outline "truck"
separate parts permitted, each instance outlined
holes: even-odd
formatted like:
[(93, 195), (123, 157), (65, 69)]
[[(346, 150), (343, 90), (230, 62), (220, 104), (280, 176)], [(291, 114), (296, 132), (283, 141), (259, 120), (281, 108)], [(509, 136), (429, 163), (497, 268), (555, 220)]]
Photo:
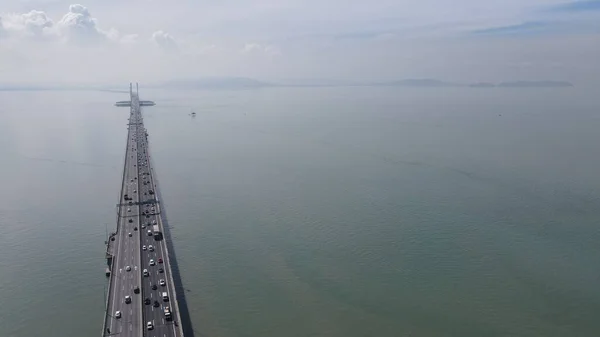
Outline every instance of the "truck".
[(159, 226), (160, 225), (156, 224), (152, 226), (153, 230), (153, 233), (155, 240), (160, 240), (162, 237), (162, 232), (161, 234)]

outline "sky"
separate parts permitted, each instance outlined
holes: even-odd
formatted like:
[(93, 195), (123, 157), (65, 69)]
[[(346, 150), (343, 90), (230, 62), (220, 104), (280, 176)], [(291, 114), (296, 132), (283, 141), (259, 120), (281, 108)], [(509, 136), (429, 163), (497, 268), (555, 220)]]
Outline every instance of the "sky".
[(0, 0), (0, 83), (79, 83), (158, 82), (172, 79), (212, 77), (248, 77), (263, 80), (298, 79), (335, 79), (361, 81), (431, 78), (463, 82), (527, 80), (565, 80), (581, 84), (596, 84), (600, 74), (600, 0), (336, 0), (82, 0)]

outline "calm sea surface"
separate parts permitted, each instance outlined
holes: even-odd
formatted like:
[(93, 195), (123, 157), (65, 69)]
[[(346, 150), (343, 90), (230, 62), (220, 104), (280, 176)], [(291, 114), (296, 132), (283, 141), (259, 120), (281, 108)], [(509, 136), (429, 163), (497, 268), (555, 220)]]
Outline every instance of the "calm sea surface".
[[(285, 88), (231, 91), (141, 91), (142, 99), (154, 99), (158, 106), (145, 109), (145, 120), (196, 337), (417, 336), (431, 337), (600, 336), (600, 98), (581, 89), (505, 89)], [(85, 91), (0, 92), (0, 337), (100, 336), (105, 303), (104, 238), (114, 228), (126, 137), (127, 109), (113, 107), (114, 101), (127, 99), (127, 94)]]

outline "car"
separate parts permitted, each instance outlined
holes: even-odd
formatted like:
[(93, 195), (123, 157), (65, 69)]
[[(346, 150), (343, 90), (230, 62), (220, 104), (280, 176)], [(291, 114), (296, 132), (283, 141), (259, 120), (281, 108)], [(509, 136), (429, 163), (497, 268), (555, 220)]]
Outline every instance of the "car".
[(144, 303), (147, 305), (151, 304), (151, 300), (149, 298), (145, 298)]
[(136, 286), (134, 289), (134, 293), (137, 294), (139, 294), (140, 290), (139, 286)]
[(131, 212), (131, 208), (129, 208), (128, 207), (127, 212)]
[(137, 225), (135, 228), (134, 226), (134, 231), (137, 231), (138, 230)]
[(159, 283), (161, 286), (165, 286), (166, 284), (165, 280), (164, 279), (160, 279), (159, 282)]
[(164, 269), (163, 268), (159, 268), (158, 272), (160, 273), (164, 273)]
[(151, 287), (152, 290), (156, 290), (157, 289), (157, 285), (155, 284), (154, 283)]
[(155, 307), (159, 307), (160, 305), (160, 304), (156, 299), (153, 303), (154, 308)]
[(117, 318), (117, 319), (121, 318), (121, 311), (116, 311), (115, 314), (115, 318)]
[(133, 221), (133, 219), (129, 219), (129, 223), (132, 223)]
[(127, 234), (129, 235), (127, 236), (132, 237), (132, 233), (131, 232)]
[(150, 276), (149, 275), (149, 273), (147, 269), (144, 269), (143, 271), (143, 275), (146, 277)]
[(142, 229), (145, 229), (146, 226), (143, 224), (141, 226)]
[(137, 191), (138, 190), (134, 189), (133, 193), (137, 193)]
[(146, 245), (143, 245), (142, 248), (143, 251), (146, 251), (147, 249)]
[(159, 258), (158, 261), (158, 263), (163, 263), (163, 259), (161, 258)]
[(126, 271), (131, 271), (131, 267), (130, 266), (126, 266), (125, 270), (126, 268)]
[(128, 294), (126, 297), (125, 295), (125, 303), (127, 304), (131, 303), (131, 298)]
[(150, 250), (148, 251), (154, 251), (154, 249), (153, 245), (149, 245), (148, 249)]
[(148, 330), (152, 330), (154, 327), (152, 322), (150, 321), (148, 321), (147, 324), (147, 328)]
[(154, 260), (152, 258), (149, 262), (150, 266), (154, 266), (156, 264)]

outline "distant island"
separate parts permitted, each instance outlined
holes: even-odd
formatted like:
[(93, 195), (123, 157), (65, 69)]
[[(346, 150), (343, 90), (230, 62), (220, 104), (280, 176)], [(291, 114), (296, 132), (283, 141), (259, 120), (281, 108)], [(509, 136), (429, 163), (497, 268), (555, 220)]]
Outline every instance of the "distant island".
[(533, 81), (527, 81), (527, 80), (503, 82), (496, 84), (488, 82), (464, 83), (450, 82), (434, 79), (404, 79), (404, 80), (376, 83), (375, 86), (389, 86), (412, 87), (460, 87), (483, 88), (505, 87), (506, 88), (546, 88), (551, 87), (555, 88), (562, 87), (573, 87), (572, 83), (565, 81), (553, 81), (549, 80)]
[(545, 81), (525, 81), (503, 82), (499, 84), (498, 83), (498, 87), (509, 87), (528, 88), (537, 87), (535, 88), (558, 87), (572, 87), (573, 85), (572, 83), (564, 81)]
[(447, 82), (435, 79), (404, 79), (400, 80), (387, 82), (376, 83), (375, 85), (384, 86), (399, 86), (420, 87), (441, 87), (460, 86), (460, 84), (451, 82)]
[(452, 82), (429, 78), (419, 79), (406, 79), (390, 81), (372, 82), (362, 82), (345, 80), (323, 79), (289, 79), (274, 81), (263, 81), (249, 78), (237, 77), (215, 77), (213, 78), (185, 79), (168, 81), (155, 85), (155, 87), (175, 88), (184, 89), (199, 89), (203, 88), (220, 89), (235, 89), (273, 87), (339, 87), (362, 86), (408, 87), (438, 88), (445, 87), (496, 88), (494, 87), (515, 88), (573, 87), (572, 83), (564, 81), (553, 81), (549, 80), (533, 81), (524, 80), (518, 81), (496, 83), (486, 82), (464, 83)]
[(274, 84), (249, 78), (237, 77), (209, 77), (205, 78), (172, 80), (155, 85), (157, 87), (162, 87), (186, 89), (215, 88), (254, 88), (274, 86)]
[(468, 85), (469, 87), (478, 88), (491, 88), (496, 87), (496, 85), (492, 83), (486, 82), (479, 82), (477, 83), (473, 83)]

